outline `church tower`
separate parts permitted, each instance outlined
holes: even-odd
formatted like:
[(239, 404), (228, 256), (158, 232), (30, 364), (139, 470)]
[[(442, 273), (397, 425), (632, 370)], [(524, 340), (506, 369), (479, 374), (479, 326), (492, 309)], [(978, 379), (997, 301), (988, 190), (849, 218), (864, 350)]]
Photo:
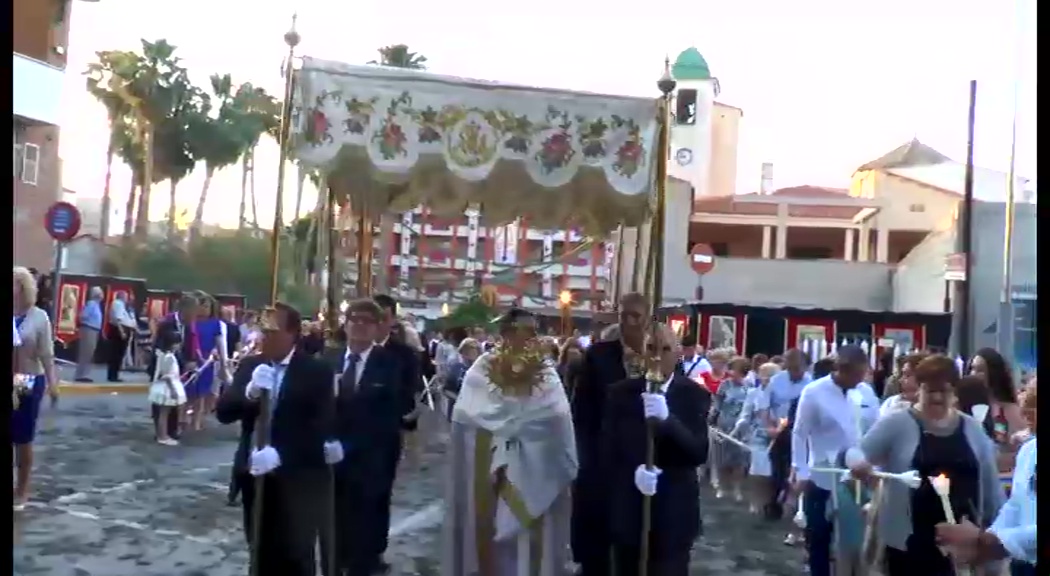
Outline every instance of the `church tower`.
[(669, 174), (692, 184), (695, 198), (715, 193), (710, 189), (713, 139), (712, 130), (715, 98), (720, 90), (717, 78), (712, 76), (707, 62), (695, 47), (690, 47), (679, 54), (672, 67), (672, 73), (677, 81), (671, 142), (671, 160), (669, 164)]

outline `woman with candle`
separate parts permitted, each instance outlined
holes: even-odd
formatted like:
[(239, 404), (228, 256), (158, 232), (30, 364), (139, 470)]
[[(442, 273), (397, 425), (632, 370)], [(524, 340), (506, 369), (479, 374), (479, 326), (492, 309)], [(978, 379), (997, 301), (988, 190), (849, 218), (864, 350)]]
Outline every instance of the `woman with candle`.
[(14, 323), (20, 344), (14, 350), (13, 357), (15, 374), (28, 375), (31, 383), (21, 397), (11, 416), (11, 439), (14, 451), (16, 472), (14, 495), (14, 511), (23, 510), (28, 497), (33, 460), (33, 442), (35, 438), (38, 417), (45, 394), (50, 395), (53, 404), (57, 401), (58, 381), (54, 360), (52, 324), (46, 312), (34, 304), (37, 300), (37, 284), (29, 270), (17, 266), (13, 270), (13, 301)]
[[(750, 368), (749, 361), (741, 356), (730, 361), (728, 376), (720, 385), (713, 400), (714, 406), (711, 418), (718, 429), (727, 434), (733, 431), (742, 412), (748, 392), (748, 388), (745, 378)], [(742, 448), (730, 442), (719, 438), (712, 447), (715, 448), (718, 480), (715, 497), (721, 498), (731, 490), (735, 499), (742, 502), (744, 498), (741, 486), (748, 463), (748, 453)]]
[[(1036, 446), (1037, 438), (1033, 436), (1019, 451), (1013, 478), (1013, 486), (1009, 499), (999, 512), (990, 528), (986, 531), (966, 520), (956, 524), (943, 523), (936, 525), (938, 544), (951, 547), (956, 556), (974, 563), (1007, 558), (1011, 559), (1010, 576), (1036, 576), (1037, 549)], [(1037, 408), (1036, 383), (1033, 379), (1028, 385), (1022, 399), (1022, 412), (1032, 432), (1036, 429)]]
[[(884, 472), (897, 473), (916, 470), (922, 478), (943, 478), (948, 487), (947, 493), (954, 522), (963, 517), (971, 518), (981, 526), (989, 526), (1004, 499), (994, 459), (995, 449), (978, 422), (954, 409), (954, 387), (960, 378), (953, 360), (943, 355), (932, 355), (916, 365), (915, 377), (919, 385), (918, 403), (907, 410), (895, 412), (879, 419), (863, 439), (859, 448), (846, 451), (846, 463), (857, 478), (870, 478), (873, 466), (881, 466)], [(954, 564), (940, 550), (936, 544), (934, 527), (946, 519), (945, 506), (935, 487), (927, 480), (915, 491), (900, 482), (884, 482), (877, 527), (879, 539), (885, 544), (886, 576), (907, 576), (913, 574), (928, 576), (949, 576), (955, 574)]]

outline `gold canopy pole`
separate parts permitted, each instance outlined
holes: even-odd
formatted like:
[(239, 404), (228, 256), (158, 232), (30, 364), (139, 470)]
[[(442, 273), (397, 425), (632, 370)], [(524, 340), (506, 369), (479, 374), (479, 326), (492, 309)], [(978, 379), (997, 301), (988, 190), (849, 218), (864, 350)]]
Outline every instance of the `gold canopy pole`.
[[(646, 274), (647, 284), (645, 288), (649, 293), (651, 318), (655, 327), (662, 299), (663, 249), (671, 124), (670, 108), (676, 83), (670, 71), (669, 58), (665, 58), (665, 70), (657, 85), (662, 94), (658, 109), (658, 142), (656, 147), (655, 210), (650, 222), (650, 242)], [(647, 576), (650, 545), (651, 517), (651, 497), (643, 495), (642, 528), (638, 575)], [(651, 354), (647, 376), (648, 392), (657, 393), (665, 378), (660, 367), (660, 351)], [(646, 466), (651, 469), (655, 463), (654, 431), (651, 424), (647, 427), (646, 450)]]
[[(293, 15), (291, 29), (283, 36), (288, 49), (284, 70), (285, 89), (281, 112), (278, 143), (280, 147), (275, 210), (272, 231), (270, 273), (270, 300), (272, 304), (277, 302), (280, 236), (282, 224), (282, 210), (285, 169), (289, 153), (289, 136), (291, 105), (293, 85), (293, 64), (295, 49), (301, 39), (296, 29), (297, 16)], [(257, 576), (260, 572), (260, 549), (262, 530), (264, 477), (260, 476), (255, 479), (256, 486), (252, 510), (251, 558), (250, 570), (251, 576)], [(268, 442), (270, 434), (270, 399), (266, 391), (262, 391), (258, 403), (259, 409), (254, 428), (254, 442), (257, 449), (263, 448)]]
[(325, 314), (326, 334), (325, 343), (332, 348), (338, 348), (339, 344), (334, 337), (340, 329), (341, 323), (339, 317), (339, 298), (342, 281), (338, 273), (337, 258), (342, 256), (340, 249), (340, 232), (337, 226), (336, 207), (336, 195), (334, 187), (329, 184), (326, 178), (322, 178), (320, 191), (326, 194), (323, 224), (326, 234), (323, 239), (318, 238), (319, 248), (323, 241), (327, 251), (325, 261), (326, 281), (326, 310)]

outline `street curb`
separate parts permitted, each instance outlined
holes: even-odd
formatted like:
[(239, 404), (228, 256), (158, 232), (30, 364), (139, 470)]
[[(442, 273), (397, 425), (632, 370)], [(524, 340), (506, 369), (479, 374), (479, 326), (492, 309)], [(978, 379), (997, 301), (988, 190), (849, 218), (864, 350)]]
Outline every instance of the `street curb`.
[(119, 383), (115, 382), (105, 383), (79, 383), (75, 382), (61, 381), (59, 385), (59, 391), (60, 395), (86, 395), (109, 394), (143, 394), (147, 393), (150, 387), (150, 383)]

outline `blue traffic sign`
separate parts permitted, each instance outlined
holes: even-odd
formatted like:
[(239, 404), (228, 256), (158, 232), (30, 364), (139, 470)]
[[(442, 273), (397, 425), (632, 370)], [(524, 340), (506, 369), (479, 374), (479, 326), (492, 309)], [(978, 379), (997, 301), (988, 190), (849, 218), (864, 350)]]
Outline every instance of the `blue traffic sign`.
[(58, 242), (67, 242), (76, 237), (80, 230), (81, 224), (81, 216), (79, 211), (74, 205), (67, 202), (55, 202), (48, 210), (45, 216), (45, 227), (51, 237)]

